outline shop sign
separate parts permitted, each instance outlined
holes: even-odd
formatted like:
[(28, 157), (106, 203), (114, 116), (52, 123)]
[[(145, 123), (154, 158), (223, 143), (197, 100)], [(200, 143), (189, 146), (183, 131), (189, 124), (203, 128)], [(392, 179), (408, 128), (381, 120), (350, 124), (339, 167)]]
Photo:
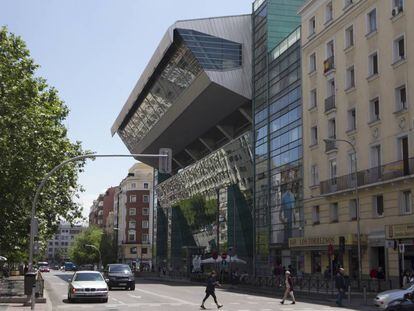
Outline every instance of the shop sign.
[(410, 238), (414, 238), (414, 224), (399, 224), (397, 225), (390, 225), (386, 226), (386, 235), (387, 239), (399, 239)]
[(337, 236), (331, 236), (329, 237), (312, 237), (294, 238), (290, 238), (289, 241), (289, 247), (291, 248), (300, 247), (321, 246), (326, 246), (330, 244), (334, 245), (338, 245), (339, 237)]

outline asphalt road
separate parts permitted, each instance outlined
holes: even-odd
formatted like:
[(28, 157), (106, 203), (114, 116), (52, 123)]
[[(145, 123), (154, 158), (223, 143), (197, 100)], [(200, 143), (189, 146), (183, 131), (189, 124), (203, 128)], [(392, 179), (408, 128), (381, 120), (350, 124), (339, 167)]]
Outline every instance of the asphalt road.
[[(135, 291), (115, 290), (110, 291), (108, 303), (90, 302), (67, 303), (67, 294), (68, 286), (67, 281), (72, 275), (72, 273), (54, 271), (50, 273), (43, 273), (45, 281), (45, 285), (53, 310), (154, 310), (178, 310), (182, 311), (193, 310), (200, 310), (200, 305), (205, 293), (204, 294), (205, 287), (196, 285), (187, 285), (172, 283), (167, 284), (141, 280), (138, 279)], [(324, 311), (327, 310), (344, 310), (344, 308), (334, 308), (330, 302), (311, 303), (298, 301), (295, 305), (286, 304), (280, 305), (280, 298), (274, 297), (268, 297), (259, 295), (234, 293), (227, 290), (218, 289), (216, 292), (219, 302), (225, 306), (220, 310), (245, 311), (262, 311), (285, 310), (305, 311), (312, 310)], [(205, 305), (210, 310), (215, 310), (217, 309), (212, 299), (209, 298)], [(358, 310), (356, 309), (346, 309), (349, 310)]]

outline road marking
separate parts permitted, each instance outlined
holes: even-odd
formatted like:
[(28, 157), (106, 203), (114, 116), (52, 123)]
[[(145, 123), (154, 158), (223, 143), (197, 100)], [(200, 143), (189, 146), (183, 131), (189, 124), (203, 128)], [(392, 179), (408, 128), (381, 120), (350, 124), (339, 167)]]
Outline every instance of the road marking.
[(129, 294), (127, 295), (133, 298), (141, 299), (142, 297), (137, 295)]
[(182, 304), (192, 305), (194, 306), (198, 306), (198, 303), (194, 303), (189, 301), (184, 300), (169, 296), (165, 295), (158, 294), (153, 292), (144, 290), (142, 289), (136, 289), (136, 291), (138, 291), (151, 295), (166, 299), (173, 300), (178, 302)]
[(120, 300), (119, 300), (115, 298), (111, 298), (113, 297), (110, 298), (118, 303), (118, 304), (125, 305), (125, 303)]

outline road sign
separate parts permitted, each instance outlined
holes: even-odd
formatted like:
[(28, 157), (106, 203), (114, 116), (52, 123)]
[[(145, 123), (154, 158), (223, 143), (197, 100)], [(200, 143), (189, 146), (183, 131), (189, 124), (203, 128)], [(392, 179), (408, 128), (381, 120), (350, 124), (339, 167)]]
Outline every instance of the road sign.
[(165, 156), (160, 156), (159, 159), (159, 173), (161, 173), (170, 174), (172, 170), (172, 149), (170, 148), (162, 148), (159, 150), (159, 154), (162, 155), (167, 155)]
[(399, 244), (399, 252), (402, 254), (406, 253), (405, 252), (405, 244)]

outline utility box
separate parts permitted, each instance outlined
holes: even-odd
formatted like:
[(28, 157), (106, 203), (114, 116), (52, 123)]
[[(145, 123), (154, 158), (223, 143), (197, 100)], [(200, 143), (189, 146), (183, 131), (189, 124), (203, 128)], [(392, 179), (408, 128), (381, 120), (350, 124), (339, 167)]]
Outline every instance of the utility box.
[(36, 277), (37, 273), (35, 272), (27, 272), (24, 277), (24, 294), (27, 295), (31, 295), (33, 290), (35, 289), (36, 283)]

